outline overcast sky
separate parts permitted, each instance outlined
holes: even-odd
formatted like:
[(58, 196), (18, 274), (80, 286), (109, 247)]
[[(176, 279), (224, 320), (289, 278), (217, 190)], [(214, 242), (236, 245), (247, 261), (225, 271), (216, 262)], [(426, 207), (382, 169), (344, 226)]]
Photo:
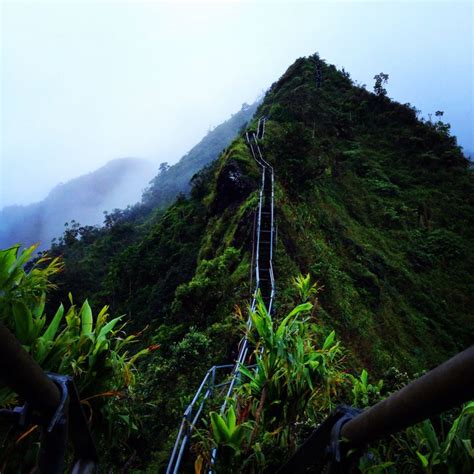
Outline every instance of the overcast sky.
[(104, 0), (75, 2), (1, 1), (1, 104), (0, 207), (14, 203), (24, 204), (42, 199), (54, 185), (98, 168), (113, 158), (130, 156), (174, 163), (208, 131), (238, 110), (243, 102), (251, 102), (274, 82), (296, 58), (318, 52), (328, 61), (349, 71), (353, 78), (372, 87), (374, 74), (382, 71), (390, 75), (388, 93), (391, 98), (416, 105), (426, 115), (440, 109), (464, 148), (474, 150), (473, 87), (474, 75), (473, 46), (474, 2), (435, 1), (373, 2), (340, 1), (324, 2), (229, 2), (117, 2)]

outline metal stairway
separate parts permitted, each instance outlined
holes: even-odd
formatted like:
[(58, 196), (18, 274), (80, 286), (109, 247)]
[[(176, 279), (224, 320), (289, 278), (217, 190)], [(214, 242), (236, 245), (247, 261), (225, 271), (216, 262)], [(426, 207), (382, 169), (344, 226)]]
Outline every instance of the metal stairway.
[[(254, 244), (254, 253), (255, 289), (251, 304), (252, 312), (256, 307), (256, 298), (259, 291), (268, 312), (272, 312), (275, 293), (275, 282), (272, 262), (275, 230), (274, 223), (274, 171), (270, 164), (264, 160), (258, 142), (264, 138), (266, 117), (261, 117), (258, 122), (257, 132), (249, 132), (245, 134), (246, 140), (253, 157), (261, 169), (261, 179)], [(215, 391), (228, 385), (220, 412), (224, 413), (228, 401), (232, 396), (235, 385), (239, 378), (241, 365), (247, 365), (249, 353), (249, 343), (245, 335), (238, 345), (238, 355), (233, 365), (214, 366), (209, 369), (193, 399), (185, 411), (167, 469), (166, 474), (175, 474), (179, 472), (182, 459), (193, 430), (200, 417), (207, 399), (211, 397)], [(228, 370), (232, 368), (230, 375), (224, 383), (215, 384), (216, 371), (223, 369)], [(213, 450), (211, 458), (211, 464), (216, 460), (217, 451)], [(251, 326), (250, 316), (247, 321), (247, 327)]]
[[(269, 313), (271, 314), (275, 290), (275, 285), (272, 261), (273, 256), (274, 234), (274, 175), (273, 168), (263, 159), (258, 140), (263, 138), (264, 134), (264, 127), (265, 119), (260, 119), (257, 132), (246, 132), (246, 139), (253, 157), (261, 168), (261, 185), (258, 214), (255, 250), (256, 254), (255, 263), (256, 291), (260, 290), (261, 295)], [(261, 133), (260, 138), (256, 137)]]

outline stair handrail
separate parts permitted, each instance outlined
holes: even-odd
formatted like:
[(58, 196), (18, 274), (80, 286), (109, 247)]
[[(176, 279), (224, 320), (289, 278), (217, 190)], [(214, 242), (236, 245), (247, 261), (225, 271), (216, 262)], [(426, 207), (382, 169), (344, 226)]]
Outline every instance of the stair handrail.
[[(228, 386), (220, 411), (221, 415), (225, 410), (234, 390), (235, 385), (240, 377), (240, 367), (245, 364), (249, 350), (247, 332), (240, 341), (238, 347), (238, 354), (234, 364), (215, 366), (208, 370), (191, 402), (184, 412), (181, 423), (166, 472), (166, 474), (174, 474), (178, 472), (185, 449), (193, 430), (204, 407), (206, 400), (212, 395), (213, 389), (217, 387), (215, 383), (215, 370), (221, 368), (232, 368), (229, 379), (218, 386)], [(245, 137), (253, 158), (261, 168), (261, 183), (259, 193), (254, 263), (255, 269), (255, 288), (250, 307), (251, 312), (255, 311), (257, 302), (257, 296), (260, 289), (260, 252), (262, 217), (262, 211), (264, 206), (265, 194), (266, 171), (270, 171), (271, 185), (270, 206), (271, 210), (270, 221), (270, 239), (269, 272), (271, 288), (267, 311), (271, 312), (275, 295), (275, 283), (272, 260), (273, 255), (274, 213), (274, 174), (273, 167), (264, 160), (258, 142), (258, 134), (261, 129), (260, 140), (264, 137), (266, 117), (258, 119), (257, 133), (246, 131)], [(211, 467), (216, 458), (217, 451), (215, 448), (211, 454)], [(251, 329), (252, 323), (250, 315), (246, 321), (247, 331)], [(211, 380), (199, 404), (197, 403), (212, 374)], [(197, 404), (197, 411), (193, 411)]]
[[(166, 474), (177, 474), (188, 441), (203, 409), (206, 401), (212, 394), (214, 390), (219, 386), (226, 385), (227, 383), (216, 385), (215, 382), (216, 370), (233, 368), (233, 364), (228, 364), (224, 365), (215, 365), (208, 370), (201, 383), (192, 400), (185, 410), (182, 419), (176, 440), (174, 444), (173, 448), (167, 468)], [(204, 394), (193, 417), (193, 411), (205, 388)]]
[[(261, 217), (263, 206), (266, 170), (269, 169), (271, 178), (271, 193), (270, 204), (271, 208), (270, 235), (270, 240), (269, 273), (271, 285), (271, 291), (267, 309), (269, 315), (272, 309), (275, 292), (275, 284), (272, 261), (273, 251), (274, 215), (274, 174), (273, 167), (267, 162), (263, 158), (258, 142), (257, 134), (260, 127), (260, 118), (257, 127), (257, 133), (253, 132), (246, 132), (246, 139), (254, 159), (262, 169), (262, 182), (259, 195), (258, 217), (255, 268), (256, 287), (251, 306), (251, 312), (255, 311), (258, 292), (260, 288), (260, 278), (259, 255), (261, 231)], [(231, 397), (235, 384), (239, 377), (241, 365), (244, 365), (248, 351), (248, 340), (246, 334), (242, 340), (242, 348), (236, 361), (234, 369), (232, 372), (232, 379), (225, 399), (221, 407), (220, 413), (224, 414), (228, 401)], [(217, 455), (217, 448), (214, 448), (211, 453), (211, 465), (208, 474), (212, 474), (212, 467), (215, 462)], [(248, 329), (252, 328), (250, 315), (247, 322)], [(255, 145), (257, 152), (255, 152), (253, 144)], [(252, 137), (254, 142), (252, 145)]]

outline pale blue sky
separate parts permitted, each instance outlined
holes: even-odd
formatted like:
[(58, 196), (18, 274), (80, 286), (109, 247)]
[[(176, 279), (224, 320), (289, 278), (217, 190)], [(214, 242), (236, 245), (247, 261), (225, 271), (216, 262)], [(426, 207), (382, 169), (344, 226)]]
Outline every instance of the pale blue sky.
[(348, 70), (353, 78), (372, 87), (374, 74), (382, 71), (390, 75), (388, 91), (390, 97), (416, 105), (426, 115), (441, 108), (463, 147), (474, 151), (473, 84), (474, 76), (473, 43), (474, 3), (445, 1), (361, 2), (354, 1), (312, 2), (140, 2), (88, 1), (24, 2), (6, 0), (1, 5), (1, 105), (0, 205), (41, 200), (54, 185), (95, 169), (113, 158), (131, 156), (174, 163), (207, 132), (271, 85), (296, 58), (318, 52), (328, 61)]

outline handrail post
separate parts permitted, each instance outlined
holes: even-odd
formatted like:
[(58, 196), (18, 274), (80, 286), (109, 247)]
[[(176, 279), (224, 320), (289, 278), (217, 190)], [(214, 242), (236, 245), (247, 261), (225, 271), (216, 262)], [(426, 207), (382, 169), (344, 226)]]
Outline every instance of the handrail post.
[(36, 411), (40, 416), (38, 423), (42, 426), (41, 444), (38, 459), (38, 468), (40, 473), (57, 474), (64, 472), (64, 461), (69, 437), (74, 449), (75, 463), (72, 470), (74, 474), (96, 472), (98, 461), (97, 453), (72, 377), (54, 374), (46, 374), (5, 325), (0, 322), (0, 380), (18, 394), (27, 403), (19, 411), (15, 410), (11, 413), (19, 413), (28, 420), (31, 413)]
[(466, 402), (474, 398), (474, 345), (465, 350), (406, 386), (349, 421), (342, 427), (341, 437), (347, 440), (353, 446), (361, 446), (387, 435), (394, 433), (423, 420)]
[(0, 322), (0, 380), (8, 386), (25, 400), (33, 407), (46, 416), (51, 416), (55, 411), (59, 404), (61, 396), (59, 389), (47, 376), (38, 364), (23, 348), (20, 343), (8, 329), (4, 324)]
[(382, 401), (360, 413), (360, 410), (345, 406), (340, 406), (321, 423), (287, 462), (276, 473), (281, 474), (292, 474), (296, 472), (305, 472), (309, 468), (315, 469), (311, 472), (322, 472), (329, 462), (336, 472), (353, 472), (347, 469), (356, 459), (359, 451), (371, 442), (404, 429), (430, 417), (474, 399), (474, 379), (473, 375), (474, 359), (474, 345), (465, 350), (424, 375)]

